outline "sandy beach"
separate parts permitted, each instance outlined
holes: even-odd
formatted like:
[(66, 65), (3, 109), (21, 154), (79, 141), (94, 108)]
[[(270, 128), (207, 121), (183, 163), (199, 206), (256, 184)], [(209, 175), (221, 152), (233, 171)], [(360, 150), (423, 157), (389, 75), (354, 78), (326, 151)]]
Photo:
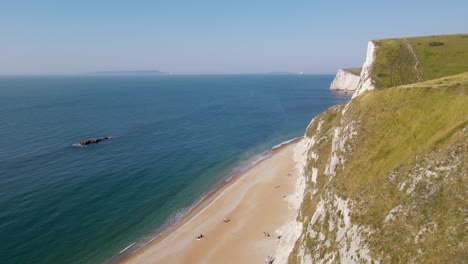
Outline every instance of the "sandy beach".
[[(232, 183), (221, 190), (199, 210), (175, 228), (161, 238), (157, 239), (126, 259), (121, 263), (264, 263), (266, 256), (276, 257), (275, 254), (285, 250), (280, 248), (285, 236), (281, 233), (287, 225), (295, 222), (296, 211), (290, 202), (294, 197), (298, 180), (294, 158), (294, 149), (298, 141), (279, 148), (271, 157), (264, 160), (235, 179)], [(200, 241), (196, 239), (201, 233), (204, 237)], [(226, 218), (230, 219), (229, 223), (222, 220)]]

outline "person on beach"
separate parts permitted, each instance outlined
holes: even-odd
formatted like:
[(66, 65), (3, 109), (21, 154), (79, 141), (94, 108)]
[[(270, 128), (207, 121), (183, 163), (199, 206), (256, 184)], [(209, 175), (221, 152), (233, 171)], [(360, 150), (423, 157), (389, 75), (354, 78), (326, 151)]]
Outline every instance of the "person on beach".
[(267, 264), (272, 264), (274, 261), (276, 259), (271, 256), (267, 256), (267, 258), (266, 258), (264, 263)]
[(222, 220), (226, 223), (230, 222), (230, 219), (229, 218), (225, 218)]

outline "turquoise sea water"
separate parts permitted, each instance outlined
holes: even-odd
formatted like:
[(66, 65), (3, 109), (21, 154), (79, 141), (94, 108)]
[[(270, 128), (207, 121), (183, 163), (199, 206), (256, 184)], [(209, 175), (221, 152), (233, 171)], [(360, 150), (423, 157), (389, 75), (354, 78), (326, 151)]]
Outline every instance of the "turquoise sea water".
[[(291, 138), (302, 136), (307, 125), (315, 115), (332, 105), (349, 99), (349, 95), (331, 93), (328, 88), (333, 76), (329, 75), (215, 75), (211, 76), (128, 76), (0, 77), (0, 219), (0, 263), (100, 263), (108, 260), (130, 245), (135, 243), (129, 250), (134, 250), (180, 218), (191, 206), (212, 188), (240, 169), (247, 167), (273, 146)], [(82, 138), (111, 136), (111, 140), (84, 147), (73, 146)]]

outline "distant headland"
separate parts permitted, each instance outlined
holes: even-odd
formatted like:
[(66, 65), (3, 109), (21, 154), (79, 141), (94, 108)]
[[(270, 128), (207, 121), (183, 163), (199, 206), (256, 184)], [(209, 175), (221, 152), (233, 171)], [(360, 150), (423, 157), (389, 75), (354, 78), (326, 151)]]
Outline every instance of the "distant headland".
[(143, 75), (147, 76), (158, 75), (168, 75), (171, 73), (155, 70), (132, 70), (128, 71), (106, 71), (86, 72), (81, 74), (86, 75), (116, 75), (135, 76), (139, 76)]

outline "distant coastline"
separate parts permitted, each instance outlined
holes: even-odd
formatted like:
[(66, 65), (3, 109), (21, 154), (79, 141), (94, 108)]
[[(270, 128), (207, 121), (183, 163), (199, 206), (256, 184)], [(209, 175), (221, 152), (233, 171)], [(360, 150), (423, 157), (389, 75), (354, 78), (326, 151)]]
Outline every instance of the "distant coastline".
[(90, 72), (80, 73), (83, 75), (107, 75), (105, 76), (112, 75), (134, 76), (138, 76), (159, 75), (168, 75), (171, 73), (155, 70), (134, 70), (130, 71), (102, 71)]

